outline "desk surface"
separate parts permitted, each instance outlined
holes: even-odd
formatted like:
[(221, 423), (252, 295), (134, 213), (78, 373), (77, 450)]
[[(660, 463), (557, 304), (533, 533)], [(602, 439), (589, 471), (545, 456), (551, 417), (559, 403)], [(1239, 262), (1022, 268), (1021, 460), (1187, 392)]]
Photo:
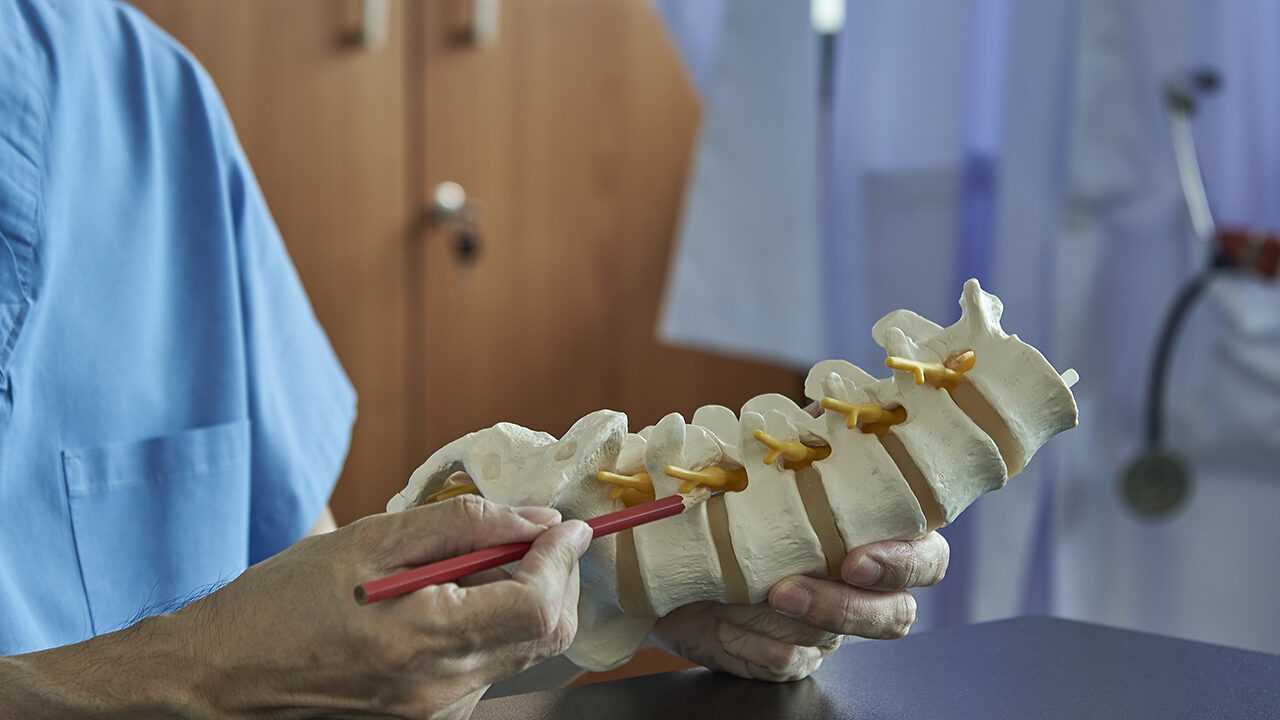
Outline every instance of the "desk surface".
[(1029, 617), (923, 633), (896, 641), (851, 643), (830, 656), (810, 679), (785, 685), (750, 681), (697, 669), (482, 701), (472, 717), (478, 720), (561, 718), (655, 718), (710, 720), (716, 718), (880, 718), (916, 717), (983, 718), (1083, 717), (1096, 718), (1193, 717), (1270, 718), (1280, 717), (1280, 656), (1271, 655), (1052, 618)]

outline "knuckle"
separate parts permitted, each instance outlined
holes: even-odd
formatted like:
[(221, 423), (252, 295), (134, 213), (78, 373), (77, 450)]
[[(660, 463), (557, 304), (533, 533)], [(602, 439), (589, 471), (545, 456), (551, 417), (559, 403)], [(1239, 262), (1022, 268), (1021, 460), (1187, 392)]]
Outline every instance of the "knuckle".
[(781, 680), (791, 679), (793, 675), (801, 665), (802, 649), (797, 646), (780, 643), (772, 643), (765, 651), (761, 665), (775, 678)]
[(795, 679), (799, 680), (809, 676), (820, 667), (827, 653), (815, 653), (802, 669), (801, 674)]
[(807, 649), (798, 657), (788, 681), (800, 680), (807, 677), (817, 670), (826, 654), (812, 649)]
[(934, 576), (929, 584), (932, 585), (942, 581), (945, 577), (949, 565), (950, 555), (950, 549), (948, 541), (942, 535), (935, 532), (937, 538), (936, 543), (938, 548), (937, 563), (934, 569)]
[(908, 593), (904, 592), (899, 595), (887, 627), (886, 633), (890, 639), (897, 639), (906, 636), (916, 617), (917, 606), (914, 597)]
[(349, 539), (350, 547), (373, 560), (375, 567), (382, 568), (393, 564), (401, 547), (398, 541), (400, 534), (397, 530), (405, 522), (404, 518), (386, 515), (375, 515), (361, 518), (339, 529), (343, 534), (333, 536)]
[(376, 671), (384, 676), (392, 676), (400, 673), (413, 662), (417, 650), (402, 638), (376, 636), (378, 637), (364, 638), (359, 644), (363, 647), (358, 653), (367, 659)]
[(560, 655), (569, 649), (576, 635), (576, 623), (572, 622), (559, 622), (550, 637), (549, 651), (548, 656)]
[(883, 564), (884, 572), (879, 583), (875, 586), (880, 589), (891, 590), (897, 590), (909, 587), (916, 572), (913, 561), (906, 555), (896, 555)]
[(456, 497), (446, 501), (454, 504), (454, 509), (468, 519), (477, 523), (484, 521), (491, 512), (491, 504), (479, 495), (469, 494)]
[(899, 586), (903, 589), (932, 585), (935, 581), (929, 564), (921, 561), (920, 556), (912, 554), (906, 562), (903, 575), (905, 581)]
[(859, 596), (852, 592), (844, 592), (839, 595), (838, 607), (839, 617), (838, 626), (847, 633), (855, 633), (857, 626), (865, 612), (859, 601)]
[(881, 560), (884, 572), (881, 582), (877, 584), (880, 589), (899, 590), (935, 585), (944, 578), (949, 559), (950, 550), (948, 543), (940, 533), (934, 532), (919, 541), (898, 543), (889, 550)]
[(492, 644), (491, 634), (483, 622), (477, 622), (482, 616), (471, 614), (463, 614), (467, 605), (467, 591), (455, 585), (438, 586), (437, 593), (438, 603), (436, 607), (443, 610), (446, 617), (458, 618), (463, 616), (466, 620), (448, 623), (447, 629), (437, 624), (432, 629), (430, 646), (433, 651), (445, 657), (461, 658), (471, 656), (483, 651)]
[(881, 560), (885, 572), (878, 587), (887, 590), (899, 590), (916, 586), (924, 574), (920, 560), (920, 556), (915, 544), (908, 542), (894, 543), (891, 550), (887, 551)]
[(764, 679), (776, 682), (789, 682), (801, 680), (809, 676), (821, 665), (825, 654), (813, 648), (790, 646), (777, 651), (776, 662), (771, 662), (762, 668), (765, 675)]
[(547, 598), (537, 604), (536, 616), (537, 644), (546, 651), (547, 656), (558, 655), (568, 648), (576, 634), (576, 615), (572, 613), (565, 613), (559, 598)]
[(555, 556), (557, 561), (555, 567), (558, 573), (557, 580), (567, 580), (579, 562), (579, 558), (575, 546), (565, 543), (555, 548)]
[(522, 639), (541, 645), (548, 644), (557, 644), (561, 633), (560, 609), (550, 598), (527, 592), (519, 606), (522, 609), (513, 616), (519, 623), (519, 633)]
[[(893, 592), (869, 591), (869, 595), (853, 593), (842, 593), (840, 603), (842, 618), (838, 624), (842, 635), (855, 635), (876, 639), (896, 639), (905, 636), (916, 618), (916, 602), (914, 597), (904, 590)], [(836, 635), (830, 649), (834, 650), (839, 644), (839, 635)], [(818, 647), (825, 647), (826, 643), (820, 643)]]

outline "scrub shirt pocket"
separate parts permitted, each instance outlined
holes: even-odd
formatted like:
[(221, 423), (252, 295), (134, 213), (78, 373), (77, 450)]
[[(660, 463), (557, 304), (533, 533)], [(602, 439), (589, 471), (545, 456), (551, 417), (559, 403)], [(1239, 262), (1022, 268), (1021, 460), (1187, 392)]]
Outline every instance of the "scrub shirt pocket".
[(62, 460), (75, 544), (95, 635), (117, 629), (145, 615), (176, 609), (173, 604), (234, 577), (246, 567), (248, 556), (250, 483), (249, 420), (243, 420), (140, 441), (62, 452)]

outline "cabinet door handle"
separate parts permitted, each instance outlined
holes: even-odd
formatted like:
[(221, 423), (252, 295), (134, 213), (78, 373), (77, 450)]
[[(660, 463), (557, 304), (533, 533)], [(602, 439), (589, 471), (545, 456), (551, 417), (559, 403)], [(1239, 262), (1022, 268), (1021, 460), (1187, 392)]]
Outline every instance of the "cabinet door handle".
[(477, 215), (474, 203), (468, 199), (465, 190), (458, 183), (447, 181), (438, 184), (433, 193), (430, 214), (431, 221), (450, 230), (453, 236), (453, 246), (458, 259), (464, 262), (474, 262), (479, 251), (480, 241)]
[(433, 193), (430, 213), (432, 220), (438, 223), (447, 223), (454, 222), (469, 223), (473, 219), (469, 202), (465, 189), (456, 182), (446, 181), (438, 184)]

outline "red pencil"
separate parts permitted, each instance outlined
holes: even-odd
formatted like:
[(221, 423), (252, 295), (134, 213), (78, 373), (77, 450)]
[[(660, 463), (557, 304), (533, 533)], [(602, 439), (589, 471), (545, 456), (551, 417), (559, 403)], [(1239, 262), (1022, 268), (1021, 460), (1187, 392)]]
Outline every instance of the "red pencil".
[[(521, 559), (531, 547), (532, 543), (522, 542), (494, 546), (402, 572), (357, 586), (354, 591), (356, 601), (361, 604), (369, 604), (408, 593), (430, 585), (453, 581), (470, 574), (497, 567)], [(661, 519), (679, 514), (685, 509), (685, 496), (674, 495), (597, 517), (586, 521), (593, 530), (593, 539)]]

